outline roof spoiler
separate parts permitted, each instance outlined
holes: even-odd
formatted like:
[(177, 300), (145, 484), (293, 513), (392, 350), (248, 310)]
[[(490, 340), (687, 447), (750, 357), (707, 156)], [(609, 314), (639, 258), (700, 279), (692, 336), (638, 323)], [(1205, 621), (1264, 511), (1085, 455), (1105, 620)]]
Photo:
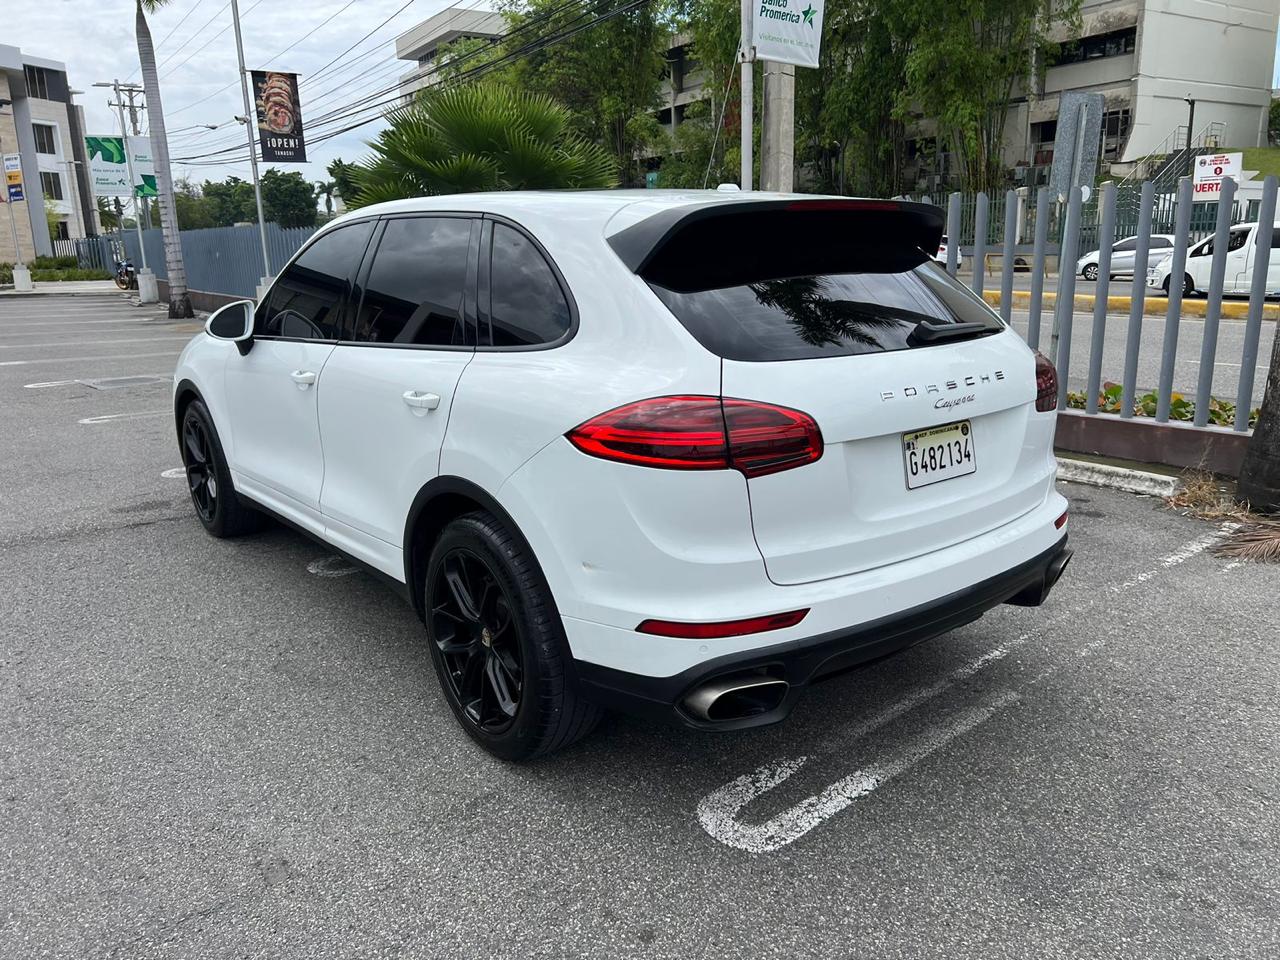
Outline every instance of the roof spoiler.
[(816, 198), (715, 201), (666, 209), (608, 238), (611, 247), (629, 269), (651, 282), (676, 291), (689, 292), (789, 276), (860, 272), (900, 272), (919, 265), (939, 247), (944, 225), (943, 210), (930, 204), (889, 200)]

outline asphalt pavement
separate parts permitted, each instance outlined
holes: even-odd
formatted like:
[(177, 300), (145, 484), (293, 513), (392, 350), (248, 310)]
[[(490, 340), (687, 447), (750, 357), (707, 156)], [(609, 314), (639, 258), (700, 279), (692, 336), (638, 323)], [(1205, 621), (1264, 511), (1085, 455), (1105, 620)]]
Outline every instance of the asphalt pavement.
[(998, 608), (979, 621), (878, 664), (815, 687), (781, 727), (712, 736), (614, 716), (573, 749), (522, 767), (490, 760), (459, 731), (437, 686), (419, 622), (392, 592), (283, 527), (235, 542), (210, 539), (194, 518), (180, 473), (166, 378), (193, 326), (113, 296), (0, 301), (0, 957), (892, 958), (1273, 957), (1280, 953), (1280, 717), (1277, 630), (1280, 567), (1232, 563), (1209, 554), (1221, 527), (1173, 514), (1154, 500), (1067, 484), (1075, 561), (1045, 608)]

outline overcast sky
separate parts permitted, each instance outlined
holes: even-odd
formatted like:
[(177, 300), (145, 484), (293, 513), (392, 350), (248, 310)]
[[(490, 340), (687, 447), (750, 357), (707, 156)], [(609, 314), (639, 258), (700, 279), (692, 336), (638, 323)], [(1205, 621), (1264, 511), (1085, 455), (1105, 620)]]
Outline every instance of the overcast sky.
[[(301, 100), (310, 163), (280, 167), (301, 170), (309, 180), (327, 179), (323, 167), (337, 155), (351, 161), (368, 153), (365, 142), (379, 130), (379, 121), (320, 143), (317, 138), (341, 124), (323, 121), (324, 114), (376, 93), (378, 101), (394, 94), (382, 92), (413, 64), (394, 60), (394, 36), (449, 5), (450, 0), (291, 0), (283, 3), (239, 0), (248, 68), (267, 67), (302, 74)], [(241, 147), (213, 158), (217, 165), (174, 164), (176, 177), (221, 179), (229, 175), (249, 176), (243, 127), (227, 121), (243, 111), (228, 0), (174, 0), (151, 17), (173, 159)], [(86, 92), (76, 99), (85, 109), (89, 134), (117, 132), (117, 120), (105, 105), (109, 91), (92, 88), (94, 81), (138, 80), (133, 0), (3, 0), (7, 13), (0, 35), (0, 42), (21, 47), (24, 53), (66, 62), (72, 88)], [(324, 73), (322, 67), (391, 16), (390, 20)], [(488, 7), (488, 0), (457, 0), (468, 7)], [(190, 129), (197, 124), (226, 124), (217, 131)], [(1280, 87), (1280, 44), (1274, 85)]]
[[(301, 103), (307, 141), (308, 164), (277, 164), (281, 170), (300, 170), (309, 181), (328, 179), (323, 167), (336, 156), (350, 161), (369, 153), (365, 143), (381, 127), (377, 122), (323, 142), (313, 142), (326, 131), (352, 121), (323, 123), (322, 115), (379, 92), (375, 102), (394, 96), (394, 92), (381, 93), (414, 65), (394, 59), (394, 37), (449, 5), (451, 0), (411, 0), (400, 14), (406, 0), (296, 0), (283, 3), (239, 0), (247, 68), (265, 67), (302, 74)], [(160, 84), (173, 159), (234, 147), (240, 148), (213, 158), (219, 165), (174, 164), (175, 176), (200, 180), (249, 175), (244, 128), (229, 119), (244, 112), (228, 0), (173, 0), (149, 18), (160, 67)], [(115, 80), (139, 82), (133, 0), (2, 0), (7, 13), (0, 31), (0, 42), (20, 47), (25, 54), (66, 62), (72, 88), (84, 92), (75, 99), (85, 109), (88, 134), (118, 133), (118, 120), (106, 104), (111, 91), (91, 87), (94, 82)], [(393, 18), (312, 83), (307, 79), (389, 17)], [(215, 132), (189, 128), (199, 124), (227, 124)], [(486, 0), (457, 0), (465, 6), (488, 7)], [(294, 41), (302, 41), (277, 58)]]

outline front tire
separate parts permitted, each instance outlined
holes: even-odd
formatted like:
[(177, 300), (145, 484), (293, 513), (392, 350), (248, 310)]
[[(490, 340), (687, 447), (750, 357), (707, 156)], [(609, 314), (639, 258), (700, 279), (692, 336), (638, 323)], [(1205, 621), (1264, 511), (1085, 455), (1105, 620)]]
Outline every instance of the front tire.
[(1082, 277), (1088, 281), (1097, 281), (1099, 274), (1099, 268), (1097, 264), (1089, 263), (1091, 264), (1086, 264), (1082, 271)]
[(536, 563), (529, 550), (489, 513), (475, 512), (455, 519), (445, 527), (431, 550), (424, 587), (424, 613), (432, 659), (447, 701), (468, 735), (491, 754), (504, 760), (524, 760), (559, 749), (586, 735), (600, 718), (599, 708), (579, 698), (568, 675), (567, 648), (560, 617)]
[(260, 530), (265, 521), (264, 515), (247, 505), (235, 492), (218, 435), (205, 405), (199, 400), (193, 400), (184, 410), (180, 435), (181, 451), (192, 501), (198, 518), (208, 533), (219, 538), (233, 537)]

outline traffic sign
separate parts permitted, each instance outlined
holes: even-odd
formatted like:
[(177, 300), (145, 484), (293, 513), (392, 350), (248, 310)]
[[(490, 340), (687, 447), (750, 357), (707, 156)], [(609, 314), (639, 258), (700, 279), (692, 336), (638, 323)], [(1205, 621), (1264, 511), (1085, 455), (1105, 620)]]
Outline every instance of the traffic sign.
[(1208, 154), (1195, 158), (1193, 170), (1193, 201), (1215, 201), (1219, 198), (1222, 180), (1227, 176), (1239, 183), (1243, 164), (1243, 155), (1240, 151), (1232, 153)]

